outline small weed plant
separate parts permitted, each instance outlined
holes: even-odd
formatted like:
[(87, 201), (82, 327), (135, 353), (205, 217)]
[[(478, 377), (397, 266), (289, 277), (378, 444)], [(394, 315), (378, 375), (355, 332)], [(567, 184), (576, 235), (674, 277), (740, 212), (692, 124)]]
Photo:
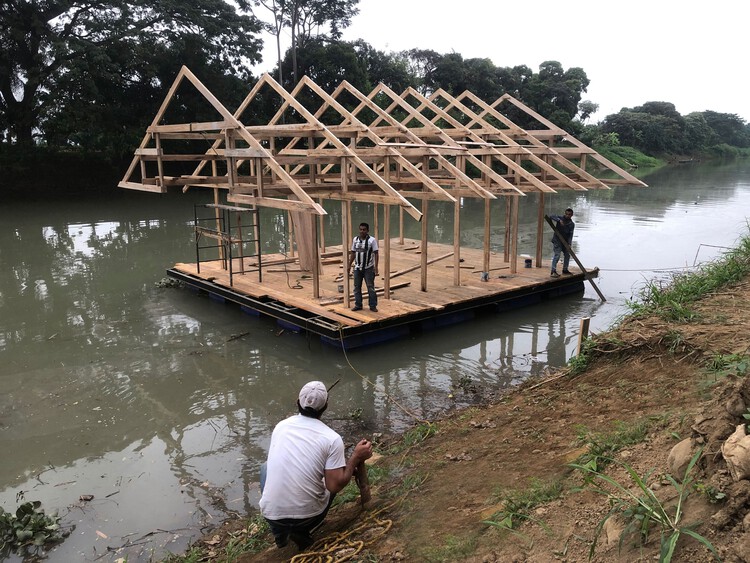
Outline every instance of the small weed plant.
[(745, 377), (750, 369), (750, 358), (744, 354), (724, 354), (718, 353), (711, 356), (706, 365), (705, 369), (719, 377), (730, 375), (734, 375), (740, 377)]
[(588, 451), (577, 460), (578, 464), (585, 465), (594, 471), (603, 469), (611, 460), (615, 453), (626, 447), (643, 442), (647, 436), (653, 421), (649, 420), (641, 420), (628, 425), (620, 421), (615, 421), (615, 428), (611, 432), (595, 433), (584, 427), (578, 427), (578, 439), (579, 443), (588, 445)]
[(684, 337), (682, 333), (676, 330), (669, 330), (664, 337), (664, 341), (670, 353), (674, 355), (686, 348), (686, 343)]
[(426, 440), (437, 432), (437, 427), (434, 423), (424, 422), (417, 425), (405, 433), (401, 441), (397, 444), (391, 447), (388, 452), (390, 454), (395, 454), (400, 453)]
[(696, 464), (702, 454), (700, 449), (690, 460), (683, 479), (679, 482), (670, 475), (664, 476), (676, 493), (676, 499), (668, 505), (660, 500), (646, 483), (648, 476), (642, 477), (626, 463), (616, 460), (609, 461), (622, 467), (630, 478), (630, 482), (622, 483), (588, 465), (572, 464), (570, 466), (582, 472), (588, 489), (605, 497), (612, 508), (597, 525), (589, 553), (590, 561), (594, 556), (598, 540), (607, 521), (613, 517), (621, 517), (625, 522), (625, 528), (620, 537), (620, 548), (627, 535), (637, 534), (642, 544), (646, 543), (651, 535), (652, 528), (657, 528), (660, 535), (660, 546), (659, 559), (660, 563), (671, 563), (680, 536), (691, 536), (706, 548), (719, 560), (718, 553), (708, 539), (695, 531), (696, 523), (685, 525), (682, 520), (684, 515), (684, 504), (695, 484), (693, 473)]
[(163, 563), (197, 563), (203, 561), (219, 561), (228, 563), (236, 560), (245, 554), (257, 554), (269, 548), (272, 544), (272, 538), (266, 520), (258, 513), (248, 520), (245, 527), (235, 532), (230, 533), (227, 541), (223, 548), (213, 547), (193, 546), (183, 555), (170, 554)]
[(445, 538), (445, 542), (443, 546), (428, 548), (423, 552), (424, 560), (431, 563), (444, 563), (465, 559), (475, 551), (476, 547), (476, 538), (462, 538), (450, 535)]
[(483, 521), (483, 523), (502, 530), (515, 531), (523, 521), (532, 521), (541, 525), (545, 529), (549, 529), (543, 522), (530, 516), (530, 512), (535, 508), (540, 505), (560, 497), (563, 491), (562, 481), (557, 480), (547, 483), (533, 479), (528, 489), (500, 492), (496, 497), (503, 503), (503, 509), (495, 514), (488, 520)]
[(593, 351), (596, 345), (594, 340), (591, 338), (585, 338), (582, 343), (579, 352), (576, 356), (572, 356), (568, 362), (568, 365), (570, 369), (570, 375), (574, 376), (585, 372), (593, 355)]
[(693, 484), (693, 490), (707, 499), (710, 504), (718, 504), (724, 502), (728, 495), (715, 487), (706, 484), (700, 481), (698, 481)]

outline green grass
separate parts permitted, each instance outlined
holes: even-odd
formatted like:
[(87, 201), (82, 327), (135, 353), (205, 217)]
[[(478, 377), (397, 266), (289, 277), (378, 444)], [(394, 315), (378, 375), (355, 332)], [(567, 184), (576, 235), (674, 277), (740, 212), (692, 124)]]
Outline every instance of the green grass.
[(405, 433), (402, 439), (388, 449), (387, 454), (391, 455), (400, 453), (422, 442), (437, 433), (437, 428), (436, 424), (428, 422), (424, 422), (417, 425)]
[(504, 508), (496, 513), (483, 523), (499, 529), (511, 531), (516, 530), (523, 521), (533, 521), (540, 524), (546, 529), (546, 524), (530, 516), (531, 511), (538, 506), (560, 497), (563, 492), (563, 483), (559, 480), (546, 482), (536, 479), (532, 479), (528, 488), (519, 490), (500, 490), (495, 493), (491, 502), (502, 502)]
[(729, 251), (721, 258), (704, 266), (696, 272), (675, 276), (668, 285), (650, 281), (641, 292), (638, 300), (628, 303), (633, 316), (656, 315), (668, 321), (687, 322), (697, 320), (698, 314), (690, 307), (697, 301), (708, 294), (741, 281), (750, 273), (750, 238), (746, 235), (740, 241), (737, 247)]
[(210, 560), (215, 562), (228, 563), (235, 561), (245, 554), (255, 554), (263, 551), (271, 547), (273, 541), (266, 521), (259, 513), (248, 520), (244, 528), (231, 534), (228, 542), (223, 548), (215, 550), (216, 554), (209, 557), (207, 548), (200, 546), (193, 546), (186, 553), (179, 555), (172, 554), (164, 559), (164, 563), (194, 563)]
[(710, 357), (705, 366), (706, 371), (716, 376), (717, 378), (732, 375), (743, 377), (747, 375), (750, 368), (750, 357), (744, 354), (724, 354), (716, 353)]
[(593, 148), (603, 156), (623, 168), (628, 169), (636, 167), (639, 168), (651, 168), (665, 165), (665, 161), (647, 155), (634, 148), (626, 146), (603, 146), (597, 145)]
[(445, 539), (444, 545), (425, 549), (422, 554), (424, 561), (432, 563), (440, 563), (457, 561), (464, 559), (473, 553), (476, 549), (477, 541), (475, 537), (461, 538), (449, 535)]
[(594, 470), (603, 468), (611, 459), (615, 453), (626, 447), (643, 442), (646, 438), (650, 429), (653, 424), (653, 420), (641, 420), (628, 424), (618, 421), (614, 422), (615, 428), (608, 432), (593, 432), (583, 426), (578, 427), (578, 442), (588, 447), (588, 451), (578, 458), (577, 462)]

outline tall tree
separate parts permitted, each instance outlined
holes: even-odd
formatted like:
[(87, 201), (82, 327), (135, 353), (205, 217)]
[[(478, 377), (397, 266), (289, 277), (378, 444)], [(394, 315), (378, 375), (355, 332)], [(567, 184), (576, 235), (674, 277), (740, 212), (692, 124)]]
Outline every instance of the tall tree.
[[(51, 113), (60, 111), (60, 101), (86, 103), (86, 99), (78, 100), (79, 91), (61, 91), (65, 86), (92, 87), (95, 82), (94, 76), (127, 74), (126, 79), (136, 82), (141, 79), (139, 68), (146, 65), (151, 53), (163, 53), (189, 35), (203, 56), (224, 66), (228, 73), (245, 73), (247, 64), (259, 61), (260, 40), (257, 35), (261, 28), (255, 16), (240, 15), (234, 5), (222, 0), (192, 0), (188, 3), (171, 0), (4, 0), (0, 4), (0, 109), (4, 113), (10, 139), (21, 145), (33, 145), (35, 135), (43, 131), (45, 121)], [(248, 0), (238, 0), (237, 6), (249, 10)], [(136, 57), (146, 60), (140, 66)], [(132, 64), (120, 66), (126, 59)]]
[(743, 119), (735, 114), (720, 113), (708, 110), (701, 113), (711, 129), (715, 132), (718, 142), (740, 147), (750, 147), (750, 129)]
[(291, 40), (292, 84), (297, 84), (299, 77), (297, 57), (300, 49), (304, 47), (308, 40), (316, 38), (323, 38), (336, 40), (340, 39), (342, 30), (349, 26), (353, 17), (359, 13), (357, 6), (360, 0), (252, 0), (256, 7), (262, 6), (271, 13), (274, 22), (266, 24), (266, 29), (276, 36), (277, 50), (277, 61), (279, 69), (279, 81), (283, 83), (281, 47), (281, 35), (284, 29), (289, 29)]
[(521, 91), (521, 97), (524, 102), (561, 128), (572, 131), (576, 126), (572, 123), (579, 110), (578, 105), (590, 82), (583, 69), (574, 66), (565, 71), (559, 61), (546, 61), (539, 66), (539, 73), (530, 78)]

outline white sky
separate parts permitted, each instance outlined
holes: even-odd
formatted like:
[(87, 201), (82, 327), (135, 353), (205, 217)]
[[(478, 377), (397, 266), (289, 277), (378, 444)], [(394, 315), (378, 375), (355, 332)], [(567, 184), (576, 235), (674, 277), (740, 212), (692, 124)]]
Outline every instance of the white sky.
[[(456, 52), (467, 58), (489, 58), (498, 67), (526, 65), (536, 72), (543, 61), (558, 60), (564, 68), (582, 67), (591, 82), (583, 97), (598, 104), (600, 109), (591, 121), (595, 122), (623, 108), (641, 105), (647, 101), (671, 101), (682, 115), (695, 111), (711, 110), (735, 114), (750, 122), (750, 80), (745, 61), (749, 55), (750, 5), (744, 0), (627, 0), (531, 0), (514, 2), (499, 0), (360, 0), (360, 14), (344, 32), (344, 40), (362, 38), (377, 49), (389, 52), (417, 48), (432, 49), (442, 54)], [(265, 37), (264, 63), (255, 70), (271, 70), (276, 62), (274, 38)]]

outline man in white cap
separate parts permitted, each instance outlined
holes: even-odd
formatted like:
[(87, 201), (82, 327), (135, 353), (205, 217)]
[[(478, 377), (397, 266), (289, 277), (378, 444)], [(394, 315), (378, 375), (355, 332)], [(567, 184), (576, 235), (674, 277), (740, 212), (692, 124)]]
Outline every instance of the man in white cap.
[(346, 462), (343, 440), (338, 434), (321, 421), (320, 417), (327, 407), (328, 395), (325, 385), (319, 381), (312, 381), (302, 386), (297, 403), (299, 414), (278, 422), (272, 434), (265, 471), (261, 470), (261, 512), (267, 521), (279, 548), (286, 547), (290, 538), (302, 551), (312, 544), (311, 532), (322, 523), (336, 494), (349, 483), (358, 464), (372, 456), (372, 444), (363, 438), (356, 446), (350, 458)]

